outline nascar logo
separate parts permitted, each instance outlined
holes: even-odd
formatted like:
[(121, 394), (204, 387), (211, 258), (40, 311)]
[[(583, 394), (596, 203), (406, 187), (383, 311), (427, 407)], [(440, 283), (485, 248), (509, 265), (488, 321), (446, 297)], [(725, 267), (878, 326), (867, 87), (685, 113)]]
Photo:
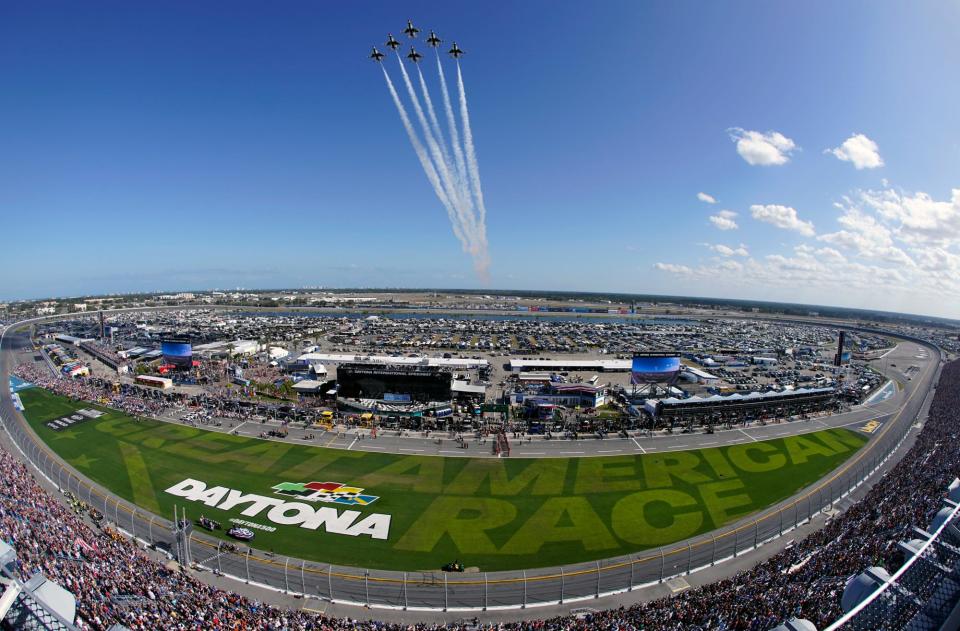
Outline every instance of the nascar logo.
[(284, 482), (272, 487), (276, 494), (293, 497), (312, 502), (320, 502), (354, 506), (367, 506), (379, 499), (379, 497), (363, 494), (363, 488), (353, 487), (336, 482), (318, 482), (300, 483)]

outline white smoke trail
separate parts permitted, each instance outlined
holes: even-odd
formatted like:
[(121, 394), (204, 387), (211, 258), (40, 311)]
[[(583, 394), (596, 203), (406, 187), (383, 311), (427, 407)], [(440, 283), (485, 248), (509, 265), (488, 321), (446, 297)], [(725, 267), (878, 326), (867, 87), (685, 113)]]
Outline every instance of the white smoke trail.
[[(446, 143), (434, 109), (427, 85), (419, 64), (416, 64), (421, 90), (433, 133), (438, 141), (444, 163), (448, 165), (452, 164), (446, 147)], [(454, 184), (459, 184), (454, 173)]]
[[(480, 241), (474, 237), (479, 233), (474, 208), (474, 204), (468, 181), (463, 172), (456, 169), (445, 146), (445, 140), (423, 75), (418, 64), (417, 69), (428, 116), (434, 133), (439, 140), (442, 156), (448, 170), (451, 174), (451, 181), (458, 194), (458, 201), (454, 204), (462, 223), (462, 230), (469, 236), (476, 246)], [(455, 121), (451, 133), (451, 140), (457, 132)], [(462, 163), (462, 155), (458, 142), (454, 146), (455, 152), (460, 152)], [(471, 255), (478, 251), (476, 247), (471, 250)]]
[(415, 131), (411, 122), (385, 67), (380, 64), (390, 93), (415, 152), (436, 194), (445, 208), (456, 238), (460, 241), (464, 250), (469, 251), (470, 242), (464, 234), (459, 220), (448, 197), (441, 184), (437, 173)]
[(471, 131), (467, 101), (460, 65), (457, 60), (457, 73), (460, 101), (461, 117), (463, 125), (464, 141), (464, 147), (473, 193), (476, 198), (479, 217), (477, 224), (478, 232), (475, 236), (481, 248), (477, 256), (479, 257), (475, 263), (478, 273), (485, 277), (489, 263), (487, 248), (485, 222), (486, 210), (480, 181), (478, 165)]
[(478, 250), (475, 241), (476, 231), (473, 226), (472, 217), (464, 212), (465, 206), (460, 199), (459, 191), (455, 185), (435, 139), (431, 131), (409, 76), (398, 52), (397, 57), (407, 90), (420, 124), (434, 163), (439, 174), (448, 198), (451, 202), (461, 223), (462, 232), (470, 242), (469, 252), (473, 254)]
[(462, 188), (466, 190), (465, 197), (472, 202), (463, 152), (461, 147), (458, 129), (450, 99), (444, 72), (439, 54), (435, 48), (435, 53), (441, 87), (442, 98), (444, 106), (455, 159), (457, 176)]

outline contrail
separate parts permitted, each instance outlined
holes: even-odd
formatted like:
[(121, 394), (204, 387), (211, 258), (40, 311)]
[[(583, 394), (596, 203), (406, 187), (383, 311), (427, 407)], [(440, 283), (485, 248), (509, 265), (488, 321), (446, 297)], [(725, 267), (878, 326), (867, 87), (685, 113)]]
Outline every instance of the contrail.
[(478, 227), (480, 232), (477, 236), (482, 248), (483, 263), (478, 262), (478, 272), (485, 275), (489, 259), (487, 252), (485, 221), (486, 211), (480, 181), (478, 165), (475, 152), (469, 118), (466, 95), (459, 61), (457, 61), (457, 73), (461, 112), (461, 118), (463, 123), (464, 141), (464, 146), (469, 174), (479, 213)]
[[(472, 242), (474, 234), (469, 217), (464, 214), (458, 190), (455, 186), (443, 158), (438, 145), (432, 134), (420, 103), (408, 74), (398, 53), (397, 55), (398, 60), (404, 81), (425, 137), (427, 144), (448, 198), (461, 221), (464, 235)], [(471, 242), (470, 253), (475, 251)]]
[(455, 159), (458, 178), (462, 187), (467, 188), (467, 193), (466, 197), (470, 199), (468, 178), (463, 153), (460, 143), (458, 128), (451, 103), (443, 69), (439, 54), (435, 48), (435, 53), (440, 81), (443, 101)]
[(456, 238), (460, 241), (464, 250), (468, 252), (470, 243), (461, 229), (459, 220), (453, 209), (452, 205), (441, 184), (437, 173), (416, 133), (412, 124), (385, 67), (380, 64), (388, 87), (410, 141), (431, 185), (446, 210)]
[[(451, 177), (451, 182), (454, 186), (458, 194), (458, 201), (454, 204), (458, 216), (461, 220), (463, 232), (469, 237), (474, 245), (470, 252), (473, 256), (478, 250), (477, 246), (480, 242), (476, 236), (479, 232), (477, 228), (477, 222), (474, 210), (474, 205), (468, 182), (462, 171), (457, 171), (445, 146), (444, 136), (435, 112), (425, 80), (418, 63), (417, 69), (427, 111), (434, 133), (439, 140), (443, 160)], [(454, 122), (451, 133), (451, 140), (457, 130)], [(460, 151), (459, 141), (454, 146), (455, 153)]]
[[(434, 109), (427, 85), (419, 65), (416, 65), (418, 73), (420, 85), (433, 133), (436, 137), (440, 148), (444, 163), (448, 165), (451, 163), (449, 154), (447, 152), (445, 140)], [(454, 182), (458, 183), (455, 177)]]

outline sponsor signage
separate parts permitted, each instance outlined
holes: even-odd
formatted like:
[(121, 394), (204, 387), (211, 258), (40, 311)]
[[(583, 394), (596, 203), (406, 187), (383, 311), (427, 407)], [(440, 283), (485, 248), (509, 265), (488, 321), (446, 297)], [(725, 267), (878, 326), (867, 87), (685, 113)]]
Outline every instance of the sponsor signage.
[(79, 409), (75, 413), (44, 423), (47, 427), (55, 431), (59, 431), (88, 420), (98, 418), (104, 413), (94, 409)]
[(362, 488), (348, 486), (337, 482), (320, 482), (298, 483), (284, 482), (271, 488), (276, 494), (290, 496), (307, 501), (316, 502), (332, 503), (355, 506), (355, 505), (364, 506), (371, 504), (377, 500), (379, 496), (366, 495), (362, 494)]
[[(205, 482), (188, 478), (165, 490), (166, 493), (222, 510), (228, 511), (244, 507), (239, 514), (248, 517), (260, 517), (274, 524), (296, 526), (311, 530), (321, 529), (328, 533), (349, 536), (368, 536), (374, 539), (386, 540), (389, 535), (391, 515), (377, 513), (361, 516), (360, 511), (350, 510), (339, 511), (334, 507), (322, 506), (317, 508), (302, 501), (284, 501), (278, 497), (263, 496), (221, 486), (208, 487)], [(293, 483), (285, 482), (272, 487), (276, 494), (314, 502), (333, 503), (342, 505), (363, 506), (374, 502), (380, 497), (362, 494), (363, 489), (334, 482), (316, 483)]]

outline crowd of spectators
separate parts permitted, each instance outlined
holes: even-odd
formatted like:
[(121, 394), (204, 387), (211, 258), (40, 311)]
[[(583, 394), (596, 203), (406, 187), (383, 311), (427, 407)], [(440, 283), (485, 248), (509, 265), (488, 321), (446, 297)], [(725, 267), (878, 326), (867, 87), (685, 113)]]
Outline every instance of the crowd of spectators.
[[(866, 497), (832, 520), (825, 527), (761, 563), (729, 578), (664, 599), (582, 616), (497, 624), (488, 628), (513, 631), (660, 630), (734, 629), (764, 631), (793, 616), (809, 619), (820, 628), (841, 616), (839, 602), (847, 578), (877, 564), (893, 572), (903, 560), (896, 543), (910, 537), (913, 525), (926, 527), (941, 506), (947, 485), (960, 471), (960, 361), (945, 366), (926, 422), (914, 445), (898, 464), (872, 487)], [(472, 624), (457, 623), (444, 626), (416, 625), (329, 618), (307, 611), (285, 611), (210, 586), (191, 576), (151, 560), (138, 544), (84, 520), (83, 508), (71, 507), (42, 490), (25, 466), (6, 451), (0, 451), (0, 466), (6, 474), (0, 480), (0, 536), (14, 545), (18, 554), (18, 571), (24, 579), (39, 570), (77, 595), (79, 625), (84, 629), (104, 630), (116, 621), (132, 629), (352, 629), (388, 631), (474, 628)]]
[(95, 402), (124, 412), (133, 416), (159, 416), (170, 406), (169, 402), (161, 398), (143, 396), (134, 391), (115, 391), (100, 380), (85, 378), (62, 378), (52, 375), (49, 371), (37, 364), (21, 363), (13, 370), (16, 376), (35, 385), (60, 395), (79, 401)]

